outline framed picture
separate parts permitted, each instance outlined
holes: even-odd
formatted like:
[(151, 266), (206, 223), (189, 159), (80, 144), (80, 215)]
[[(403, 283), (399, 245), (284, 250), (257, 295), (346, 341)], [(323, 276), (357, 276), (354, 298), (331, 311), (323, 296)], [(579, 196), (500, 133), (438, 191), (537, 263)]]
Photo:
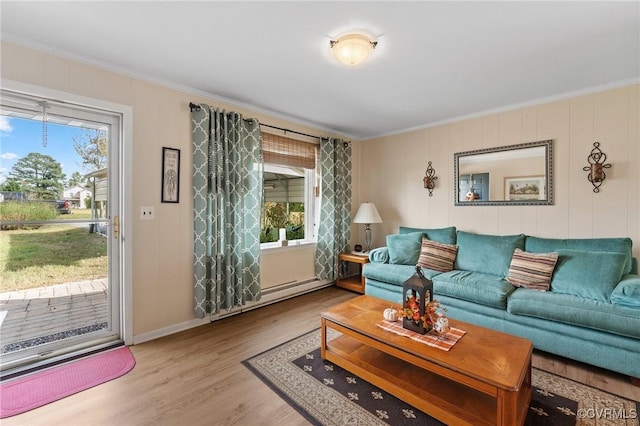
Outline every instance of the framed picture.
[(542, 200), (546, 199), (545, 188), (545, 177), (542, 175), (538, 176), (505, 177), (504, 182), (505, 200)]
[(166, 203), (179, 203), (179, 187), (180, 165), (180, 150), (178, 149), (163, 147), (162, 150), (162, 189), (161, 202)]

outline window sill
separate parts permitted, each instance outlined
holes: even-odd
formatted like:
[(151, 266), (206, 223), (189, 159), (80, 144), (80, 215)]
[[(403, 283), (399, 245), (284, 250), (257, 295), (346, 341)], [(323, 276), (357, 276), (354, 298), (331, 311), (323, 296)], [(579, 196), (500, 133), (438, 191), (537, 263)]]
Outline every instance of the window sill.
[(307, 248), (311, 246), (315, 246), (316, 242), (308, 240), (296, 240), (292, 241), (288, 241), (288, 246), (280, 246), (278, 242), (268, 243), (261, 243), (261, 252), (285, 251), (301, 249), (302, 248)]

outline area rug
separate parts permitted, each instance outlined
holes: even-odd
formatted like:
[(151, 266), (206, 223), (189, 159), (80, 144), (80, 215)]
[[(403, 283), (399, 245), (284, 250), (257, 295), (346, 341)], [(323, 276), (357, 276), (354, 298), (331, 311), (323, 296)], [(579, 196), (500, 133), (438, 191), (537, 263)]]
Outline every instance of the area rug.
[(110, 350), (35, 373), (31, 375), (0, 383), (0, 418), (10, 417), (44, 405), (57, 400), (114, 379), (128, 373), (135, 365), (135, 360), (129, 348), (124, 346)]
[[(315, 330), (244, 361), (243, 364), (311, 423), (317, 425), (437, 425), (444, 424), (330, 362), (322, 360), (320, 356), (320, 330)], [(529, 426), (556, 425), (638, 425), (638, 408), (637, 403), (538, 369), (532, 369), (532, 400), (525, 424)], [(333, 330), (328, 330), (330, 340), (338, 334)]]

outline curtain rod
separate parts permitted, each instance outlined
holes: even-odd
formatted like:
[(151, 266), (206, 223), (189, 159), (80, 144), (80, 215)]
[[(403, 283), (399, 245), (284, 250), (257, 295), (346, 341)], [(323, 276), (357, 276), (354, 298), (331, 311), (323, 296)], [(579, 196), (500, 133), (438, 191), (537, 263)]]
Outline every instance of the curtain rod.
[(322, 137), (308, 134), (296, 131), (271, 125), (260, 123), (261, 126), (263, 126), (283, 131), (286, 135), (287, 132), (318, 139), (322, 140), (323, 139), (328, 139)]
[[(304, 133), (284, 128), (266, 124), (260, 122), (260, 126), (263, 126), (283, 131), (286, 135), (287, 132), (313, 138), (320, 139), (320, 140), (327, 139), (320, 136), (317, 136)], [(190, 102), (189, 105), (191, 112), (195, 111), (199, 111), (201, 108), (201, 106)]]

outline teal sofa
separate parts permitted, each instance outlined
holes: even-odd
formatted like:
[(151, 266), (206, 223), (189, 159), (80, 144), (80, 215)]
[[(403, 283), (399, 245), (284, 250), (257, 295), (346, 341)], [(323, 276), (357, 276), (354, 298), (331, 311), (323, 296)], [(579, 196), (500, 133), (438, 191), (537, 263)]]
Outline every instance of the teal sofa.
[[(444, 244), (457, 245), (457, 254), (451, 271), (443, 272), (422, 267), (424, 275), (434, 282), (434, 295), (446, 308), (449, 317), (530, 339), (537, 349), (628, 375), (640, 379), (640, 279), (637, 259), (632, 256), (632, 240), (627, 238), (556, 239), (523, 235), (490, 235), (469, 233), (455, 228), (425, 229), (400, 227), (399, 233), (387, 236), (387, 245), (370, 251), (370, 262), (363, 267), (363, 274), (366, 280), (364, 293), (400, 304), (402, 299), (402, 285), (414, 272), (420, 254), (422, 237)], [(513, 253), (517, 248), (528, 253), (559, 253), (548, 291), (513, 286), (508, 280)]]

